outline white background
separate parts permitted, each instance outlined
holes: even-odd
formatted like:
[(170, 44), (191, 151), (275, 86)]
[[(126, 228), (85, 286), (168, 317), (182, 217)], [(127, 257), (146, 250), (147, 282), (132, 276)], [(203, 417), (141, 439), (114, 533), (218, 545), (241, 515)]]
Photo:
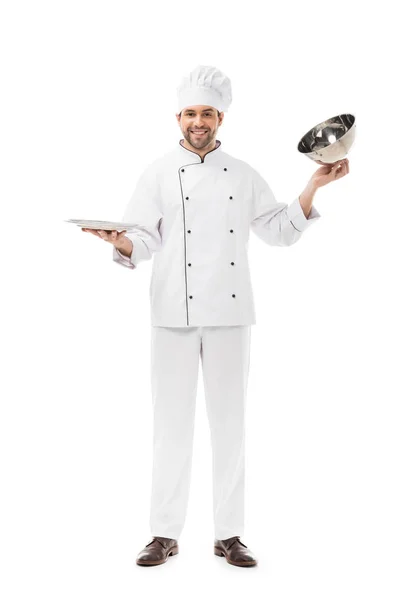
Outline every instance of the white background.
[[(128, 599), (144, 594), (150, 598), (267, 597), (271, 600), (398, 599), (400, 550), (398, 320), (399, 154), (397, 115), (399, 104), (396, 55), (400, 52), (393, 2), (224, 2), (128, 2), (118, 1), (20, 2), (3, 2), (0, 17), (1, 93), (1, 338), (3, 354), (1, 384), (1, 588), (3, 599)], [(213, 555), (211, 452), (200, 369), (190, 500), (179, 554), (160, 567), (145, 569), (135, 565), (136, 555), (150, 539), (148, 524), (151, 476), (152, 415), (150, 385), (150, 312), (148, 292), (151, 261), (131, 272), (112, 261), (112, 246), (63, 221), (70, 218), (121, 219), (140, 173), (152, 160), (174, 147), (182, 136), (175, 117), (176, 85), (198, 64), (218, 66), (232, 81), (233, 102), (218, 133), (224, 151), (251, 164), (267, 179), (278, 201), (289, 203), (302, 191), (317, 166), (297, 152), (297, 142), (315, 123), (345, 111), (356, 114), (358, 138), (349, 154), (350, 175), (317, 191), (315, 205), (322, 217), (295, 245), (285, 248), (267, 246), (252, 234), (249, 248), (257, 315), (252, 337), (248, 398), (246, 464), (246, 532), (242, 539), (260, 560), (255, 569), (240, 569)]]

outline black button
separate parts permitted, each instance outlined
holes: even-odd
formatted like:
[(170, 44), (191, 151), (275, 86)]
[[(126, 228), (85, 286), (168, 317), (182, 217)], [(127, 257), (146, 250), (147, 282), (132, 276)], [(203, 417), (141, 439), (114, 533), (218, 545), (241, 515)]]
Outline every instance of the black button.
[(191, 266), (191, 263), (188, 263), (188, 266)]
[(231, 265), (234, 265), (234, 262), (231, 262)]
[(224, 171), (227, 171), (227, 168), (224, 168)]
[(235, 298), (235, 294), (232, 294), (232, 297)]
[(191, 230), (188, 230), (188, 233), (191, 233)]
[(231, 228), (230, 232), (232, 233), (233, 231)]
[(184, 169), (181, 169), (181, 172), (184, 172)]
[(190, 299), (194, 298), (192, 297), (194, 296), (189, 296)]
[(230, 195), (229, 199), (233, 199), (232, 195), (231, 197)]
[(186, 197), (186, 200), (190, 199), (188, 198), (190, 197)]

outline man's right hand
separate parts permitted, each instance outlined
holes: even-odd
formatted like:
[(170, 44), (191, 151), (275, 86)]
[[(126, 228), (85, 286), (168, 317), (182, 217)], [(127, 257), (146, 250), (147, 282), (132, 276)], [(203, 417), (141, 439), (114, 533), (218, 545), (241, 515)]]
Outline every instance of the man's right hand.
[(86, 228), (82, 228), (82, 231), (90, 233), (114, 245), (115, 248), (118, 249), (123, 246), (126, 239), (129, 239), (125, 237), (126, 230), (119, 232), (115, 230), (110, 231), (102, 230), (97, 230)]

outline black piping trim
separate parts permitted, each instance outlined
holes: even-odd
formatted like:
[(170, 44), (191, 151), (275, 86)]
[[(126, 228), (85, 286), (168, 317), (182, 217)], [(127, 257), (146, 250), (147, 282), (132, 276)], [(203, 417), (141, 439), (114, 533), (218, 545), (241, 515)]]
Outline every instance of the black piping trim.
[(301, 230), (298, 230), (294, 225), (292, 221), (289, 222), (293, 225), (292, 226), (297, 230), (295, 231), (301, 232)]
[(178, 171), (178, 175), (180, 183), (181, 194), (182, 200), (183, 216), (184, 238), (184, 250), (185, 272), (185, 282), (186, 302), (187, 322), (187, 326), (189, 326), (188, 298), (187, 279), (187, 266), (186, 243), (186, 228), (185, 209), (183, 193), (181, 177), (180, 172), (183, 167), (189, 166), (195, 164), (201, 164), (197, 162), (195, 163), (190, 163), (179, 167)]
[(187, 326), (189, 326), (189, 319), (188, 300), (187, 277), (187, 264), (186, 241), (186, 230), (185, 207), (183, 194), (182, 183), (180, 173), (181, 169), (187, 166), (204, 163), (204, 157), (208, 154), (216, 150), (221, 146), (221, 142), (219, 140), (215, 140), (219, 142), (218, 146), (206, 153), (203, 158), (197, 153), (186, 148), (179, 141), (179, 145), (183, 148), (182, 149), (197, 155), (201, 159), (200, 162), (192, 163), (185, 164), (180, 166), (178, 170), (178, 175), (180, 183), (181, 194), (182, 200), (183, 218), (184, 236), (184, 249), (185, 271), (185, 282), (186, 302)]
[(214, 148), (205, 154), (202, 158), (199, 154), (184, 147), (181, 143), (182, 140), (180, 140), (179, 143), (180, 146), (185, 150), (192, 153), (197, 155), (200, 159), (201, 157), (201, 163), (204, 163), (204, 158), (210, 153), (220, 148), (221, 144), (222, 143), (218, 140), (215, 140), (220, 143)]

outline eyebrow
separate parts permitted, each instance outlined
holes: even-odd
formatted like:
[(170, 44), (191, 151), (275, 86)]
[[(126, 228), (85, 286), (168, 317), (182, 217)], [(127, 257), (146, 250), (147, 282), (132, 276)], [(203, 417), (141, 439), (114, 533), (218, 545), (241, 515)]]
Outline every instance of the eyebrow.
[[(213, 112), (213, 109), (211, 108), (207, 108), (209, 109), (203, 109), (202, 113), (203, 112)], [(187, 109), (184, 111), (185, 113), (190, 112), (197, 112), (193, 109)]]

